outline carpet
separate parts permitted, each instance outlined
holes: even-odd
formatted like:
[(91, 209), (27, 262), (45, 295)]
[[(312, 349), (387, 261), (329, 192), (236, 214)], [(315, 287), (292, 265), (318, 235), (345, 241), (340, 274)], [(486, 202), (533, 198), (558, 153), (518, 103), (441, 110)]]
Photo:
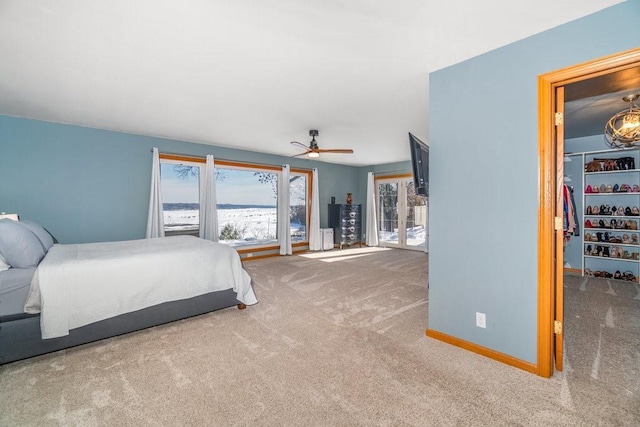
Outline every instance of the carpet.
[[(638, 300), (629, 287), (619, 290), (619, 284), (611, 285), (620, 300), (612, 311), (614, 328), (610, 325), (608, 308), (594, 308), (567, 322), (566, 370), (547, 380), (450, 345), (426, 337), (428, 305), (427, 273), (429, 256), (420, 252), (378, 248), (355, 248), (244, 262), (260, 303), (245, 310), (230, 308), (83, 346), (0, 366), (0, 426), (91, 425), (331, 426), (564, 425), (636, 425), (640, 423), (638, 399), (638, 345), (621, 330), (618, 338), (609, 335), (616, 328), (637, 328)], [(581, 278), (566, 283), (566, 304), (589, 305), (587, 294), (597, 294), (604, 305), (612, 295), (601, 285), (582, 284)], [(600, 354), (595, 376), (591, 353), (600, 344)]]

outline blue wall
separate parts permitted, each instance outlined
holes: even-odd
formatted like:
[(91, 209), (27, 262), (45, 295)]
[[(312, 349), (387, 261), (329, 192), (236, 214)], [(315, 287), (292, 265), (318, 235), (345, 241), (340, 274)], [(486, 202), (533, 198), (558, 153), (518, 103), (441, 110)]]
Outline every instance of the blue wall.
[[(429, 275), (430, 291), (429, 328), (533, 363), (537, 362), (537, 213), (538, 206), (537, 109), (537, 76), (561, 68), (636, 47), (640, 38), (640, 1), (629, 1), (442, 70), (430, 74), (429, 117), (430, 169), (430, 246)], [(486, 313), (487, 329), (475, 327), (475, 312)]]
[[(321, 205), (328, 203), (331, 195), (345, 195), (350, 191), (355, 193), (359, 187), (359, 168), (191, 143), (4, 116), (0, 116), (0, 211), (18, 213), (22, 219), (30, 219), (41, 223), (62, 243), (75, 243), (122, 240), (144, 238), (149, 198), (151, 166), (151, 147), (158, 147), (160, 151), (202, 156), (213, 154), (215, 158), (276, 165), (287, 163), (293, 167), (308, 168), (317, 167), (319, 171)], [(327, 209), (321, 209), (321, 226), (327, 226)]]

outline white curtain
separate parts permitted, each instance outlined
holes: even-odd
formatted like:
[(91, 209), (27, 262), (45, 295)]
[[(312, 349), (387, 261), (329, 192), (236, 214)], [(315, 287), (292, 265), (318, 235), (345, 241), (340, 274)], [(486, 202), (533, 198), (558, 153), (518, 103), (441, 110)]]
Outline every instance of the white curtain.
[(215, 172), (214, 159), (213, 155), (207, 155), (204, 174), (200, 173), (200, 205), (199, 220), (200, 224), (199, 237), (205, 239), (214, 241), (218, 241), (217, 203), (215, 185)]
[(159, 153), (158, 149), (154, 147), (152, 150), (153, 154), (151, 184), (146, 234), (146, 238), (164, 237), (163, 204), (160, 177), (160, 168)]
[(278, 218), (278, 238), (280, 241), (280, 255), (292, 255), (292, 250), (290, 224), (290, 165), (283, 165), (282, 175), (278, 181), (278, 210), (277, 214)]
[(378, 246), (379, 242), (378, 238), (377, 219), (375, 183), (373, 171), (368, 173), (367, 188), (366, 217), (366, 246)]
[(317, 168), (312, 168), (312, 179), (311, 210), (309, 232), (309, 249), (313, 251), (322, 250), (322, 238), (320, 228), (320, 218), (319, 195), (319, 185), (318, 172)]

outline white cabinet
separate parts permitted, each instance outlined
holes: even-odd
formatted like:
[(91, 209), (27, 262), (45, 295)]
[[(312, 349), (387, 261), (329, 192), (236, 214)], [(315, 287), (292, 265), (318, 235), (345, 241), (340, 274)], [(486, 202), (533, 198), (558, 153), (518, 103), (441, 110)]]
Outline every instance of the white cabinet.
[(334, 248), (334, 230), (331, 228), (322, 228), (321, 230), (322, 246), (322, 250), (330, 250)]
[(631, 150), (613, 150), (584, 153), (582, 157), (584, 166), (583, 181), (583, 217), (584, 221), (583, 240), (583, 275), (589, 275), (638, 282), (640, 259), (640, 168), (640, 158), (638, 149)]

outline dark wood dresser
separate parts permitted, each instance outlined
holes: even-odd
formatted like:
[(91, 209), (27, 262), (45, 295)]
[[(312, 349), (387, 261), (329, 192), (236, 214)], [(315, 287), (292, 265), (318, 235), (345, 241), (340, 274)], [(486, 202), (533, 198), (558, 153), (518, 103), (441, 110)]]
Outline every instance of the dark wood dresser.
[(334, 243), (340, 246), (340, 250), (345, 245), (350, 246), (357, 243), (362, 247), (362, 216), (360, 204), (329, 204), (329, 228), (333, 228), (334, 232)]

